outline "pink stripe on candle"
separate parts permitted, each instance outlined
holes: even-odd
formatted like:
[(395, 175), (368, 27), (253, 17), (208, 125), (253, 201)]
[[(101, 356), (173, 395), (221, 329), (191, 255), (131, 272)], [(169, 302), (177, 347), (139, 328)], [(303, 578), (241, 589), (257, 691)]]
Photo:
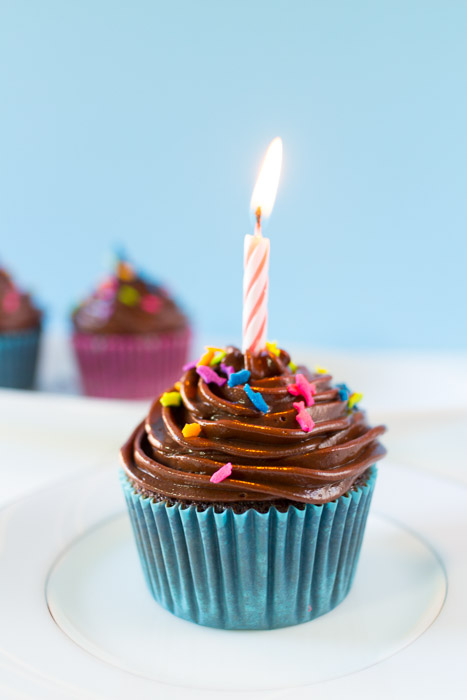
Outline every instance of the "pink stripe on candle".
[(260, 276), (266, 264), (266, 262), (268, 257), (268, 253), (269, 252), (265, 251), (261, 261), (251, 279), (246, 293), (248, 295), (251, 290), (253, 286)]

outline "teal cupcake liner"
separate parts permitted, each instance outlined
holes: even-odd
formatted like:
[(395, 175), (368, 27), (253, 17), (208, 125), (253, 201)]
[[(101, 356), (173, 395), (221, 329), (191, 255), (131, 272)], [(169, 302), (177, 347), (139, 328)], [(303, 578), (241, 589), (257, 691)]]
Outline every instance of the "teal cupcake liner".
[(10, 388), (27, 389), (31, 388), (34, 384), (39, 348), (40, 335), (41, 333), (40, 328), (14, 332), (4, 332), (0, 333), (0, 387)]
[(155, 600), (174, 615), (201, 625), (226, 629), (273, 629), (307, 622), (333, 609), (344, 599), (351, 587), (355, 574), (377, 472), (373, 465), (365, 483), (336, 500), (319, 506), (308, 504), (302, 509), (292, 506), (282, 513), (273, 506), (265, 514), (251, 508), (239, 515), (229, 508), (217, 513), (212, 505), (202, 512), (194, 506), (169, 505), (138, 494), (125, 474), (121, 471), (121, 481), (146, 582)]

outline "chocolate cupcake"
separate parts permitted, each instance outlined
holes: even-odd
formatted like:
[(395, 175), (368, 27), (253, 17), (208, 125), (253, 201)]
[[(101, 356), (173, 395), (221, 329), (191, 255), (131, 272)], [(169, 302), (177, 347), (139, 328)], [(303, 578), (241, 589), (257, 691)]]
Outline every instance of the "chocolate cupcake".
[(32, 387), (35, 379), (41, 330), (42, 313), (32, 302), (30, 295), (19, 289), (5, 270), (0, 268), (0, 387), (28, 389)]
[(74, 328), (73, 343), (81, 374), (84, 391), (87, 395), (101, 397), (139, 399), (148, 398), (162, 391), (167, 384), (174, 381), (181, 366), (186, 359), (191, 335), (187, 318), (162, 287), (137, 274), (132, 265), (120, 259), (115, 274), (101, 283), (96, 291), (73, 312), (72, 319)]
[(358, 406), (359, 395), (350, 393), (345, 385), (333, 385), (331, 375), (323, 371), (312, 373), (303, 367), (295, 368), (286, 352), (271, 346), (255, 356), (230, 347), (223, 351), (211, 348), (198, 363), (187, 368), (180, 381), (153, 403), (148, 415), (122, 449), (122, 483), (146, 580), (155, 600), (177, 616), (205, 625), (230, 629), (270, 629), (309, 621), (335, 608), (346, 596), (353, 581), (376, 477), (375, 463), (386, 454), (378, 440), (385, 426), (369, 427), (364, 413)]

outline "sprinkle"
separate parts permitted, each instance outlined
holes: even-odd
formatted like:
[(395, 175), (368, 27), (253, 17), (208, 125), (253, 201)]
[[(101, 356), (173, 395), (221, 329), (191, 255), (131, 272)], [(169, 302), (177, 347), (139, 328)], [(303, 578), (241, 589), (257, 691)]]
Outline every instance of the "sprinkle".
[(274, 342), (266, 342), (266, 347), (268, 351), (272, 353), (276, 356), (280, 356), (280, 349), (277, 348), (277, 341), (272, 341)]
[(221, 482), (232, 474), (232, 464), (229, 462), (224, 465), (211, 475), (210, 482), (217, 484)]
[(118, 281), (116, 277), (110, 277), (101, 283), (98, 288), (97, 295), (101, 298), (105, 300), (109, 300), (113, 299), (117, 291), (118, 287)]
[(197, 366), (209, 365), (214, 356), (215, 352), (212, 348), (207, 348), (205, 353), (202, 356), (197, 363)]
[(351, 393), (350, 389), (348, 388), (346, 384), (342, 383), (341, 384), (337, 384), (336, 387), (339, 391), (339, 397), (341, 401), (345, 401), (350, 397)]
[(223, 359), (224, 359), (226, 355), (226, 351), (222, 350), (218, 350), (213, 358), (210, 363), (210, 366), (214, 366), (221, 363)]
[(184, 365), (183, 364), (182, 371), (185, 372), (195, 368), (197, 366), (197, 362), (195, 361), (193, 362), (188, 363)]
[(19, 293), (16, 289), (9, 289), (5, 294), (3, 298), (2, 306), (4, 311), (8, 313), (13, 313), (19, 309), (21, 301), (21, 297)]
[(88, 306), (88, 313), (97, 319), (102, 320), (106, 320), (110, 317), (112, 313), (113, 307), (112, 303), (107, 300), (99, 298), (93, 298)]
[(304, 375), (300, 373), (296, 375), (296, 383), (292, 384), (287, 387), (289, 393), (295, 396), (302, 395), (305, 399), (307, 407), (314, 405), (314, 399), (313, 397), (316, 393), (316, 389), (315, 385), (309, 382)]
[(294, 402), (293, 406), (297, 411), (296, 419), (299, 424), (301, 428), (304, 432), (310, 432), (314, 427), (314, 422), (305, 407), (305, 403), (302, 401), (298, 402)]
[(197, 367), (196, 371), (199, 376), (208, 384), (213, 382), (217, 384), (218, 386), (222, 386), (227, 381), (225, 377), (220, 377), (214, 370), (207, 366), (202, 365)]
[(162, 302), (160, 298), (152, 294), (146, 294), (141, 300), (140, 304), (142, 309), (148, 313), (154, 314), (158, 312), (162, 306)]
[(363, 393), (354, 393), (356, 392), (352, 393), (348, 401), (348, 409), (352, 409), (355, 405), (361, 401), (363, 397)]
[(140, 299), (140, 295), (138, 291), (134, 287), (127, 285), (122, 285), (118, 293), (118, 300), (125, 305), (129, 306), (133, 306), (137, 304)]
[(234, 367), (230, 365), (226, 365), (222, 362), (221, 361), (220, 367), (221, 371), (223, 371), (229, 378), (235, 371)]
[(178, 391), (180, 391), (182, 385), (180, 381), (177, 381), (174, 385), (175, 389)]
[(251, 372), (245, 369), (244, 369), (237, 372), (234, 372), (230, 374), (228, 382), (228, 386), (232, 388), (240, 384), (243, 384), (249, 381)]
[(135, 276), (133, 266), (127, 262), (120, 261), (117, 266), (117, 274), (120, 280), (127, 282), (132, 280)]
[(182, 430), (182, 433), (185, 438), (196, 437), (198, 437), (201, 431), (201, 426), (197, 423), (193, 423), (189, 424), (187, 423)]
[(176, 391), (166, 392), (162, 395), (160, 399), (160, 403), (165, 407), (170, 406), (180, 406), (182, 401), (180, 392)]
[(289, 365), (289, 369), (295, 374), (297, 371), (298, 367), (294, 362), (290, 361)]
[(260, 393), (252, 390), (247, 382), (243, 387), (247, 395), (256, 408), (261, 411), (265, 413), (269, 412), (269, 408), (265, 401)]
[(315, 369), (316, 373), (321, 374), (327, 374), (328, 372), (328, 370), (322, 367), (318, 366), (316, 366)]

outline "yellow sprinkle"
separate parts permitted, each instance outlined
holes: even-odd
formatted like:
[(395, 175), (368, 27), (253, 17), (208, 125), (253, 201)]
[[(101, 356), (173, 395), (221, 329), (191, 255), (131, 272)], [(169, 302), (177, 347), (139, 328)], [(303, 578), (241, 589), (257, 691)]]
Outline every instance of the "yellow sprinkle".
[(362, 400), (364, 394), (360, 393), (353, 393), (348, 400), (348, 408), (351, 409), (358, 403)]
[(182, 386), (180, 381), (179, 381), (174, 384), (176, 390), (180, 392), (181, 388), (181, 386)]
[(321, 374), (327, 374), (328, 372), (328, 370), (322, 367), (318, 366), (316, 366), (315, 369), (316, 373)]
[(223, 350), (217, 350), (215, 355), (213, 359), (211, 361), (209, 365), (214, 366), (220, 363), (225, 358), (226, 354), (227, 353)]
[(199, 424), (195, 423), (190, 423), (192, 424), (185, 424), (184, 428), (182, 429), (182, 433), (184, 437), (188, 438), (191, 437), (198, 437), (201, 431), (201, 427)]
[(268, 351), (272, 352), (275, 356), (279, 356), (280, 354), (280, 349), (277, 348), (277, 341), (273, 341), (271, 342), (266, 342), (266, 347)]
[(298, 368), (298, 367), (295, 363), (291, 361), (289, 364), (289, 367), (292, 372), (292, 373), (296, 373)]
[(170, 406), (177, 406), (181, 405), (181, 394), (177, 391), (173, 391), (171, 392), (166, 392), (162, 395), (160, 399), (160, 403), (165, 407)]

